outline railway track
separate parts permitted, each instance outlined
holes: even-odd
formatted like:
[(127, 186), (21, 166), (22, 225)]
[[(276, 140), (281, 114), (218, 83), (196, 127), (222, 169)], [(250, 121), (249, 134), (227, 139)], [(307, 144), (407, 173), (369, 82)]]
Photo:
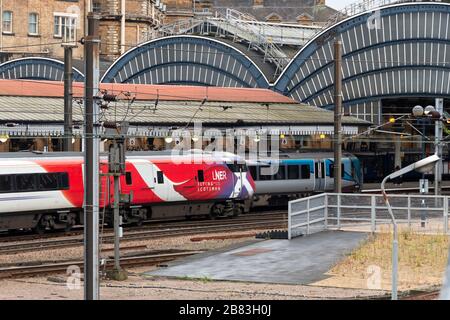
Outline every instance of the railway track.
[(402, 300), (436, 300), (439, 298), (440, 294), (440, 292), (438, 291), (433, 291), (429, 292), (424, 292), (412, 293), (400, 299)]
[[(229, 220), (207, 221), (203, 223), (193, 222), (181, 225), (175, 225), (155, 226), (144, 228), (137, 228), (133, 230), (126, 230), (120, 242), (136, 241), (169, 237), (195, 235), (236, 231), (260, 230), (269, 229), (282, 229), (286, 228), (286, 219), (285, 215), (273, 215), (269, 217), (267, 216), (257, 218), (245, 219), (242, 218)], [(49, 250), (74, 247), (83, 245), (83, 236), (79, 235), (74, 237), (59, 238), (53, 239), (33, 239), (26, 242), (22, 241), (13, 243), (0, 244), (0, 255), (14, 254), (37, 251), (38, 250)], [(102, 243), (107, 244), (113, 243), (114, 239), (113, 233), (109, 231), (101, 237)]]
[[(22, 266), (13, 266), (0, 268), (0, 278), (28, 277), (33, 276), (61, 273), (66, 273), (69, 267), (77, 266), (83, 271), (84, 263), (81, 259), (77, 261), (68, 261)], [(120, 262), (122, 267), (150, 266), (172, 261), (176, 259), (185, 257), (204, 252), (202, 251), (180, 251), (178, 252), (154, 253), (148, 253), (141, 255), (135, 256), (121, 257)], [(110, 270), (113, 268), (114, 262), (113, 258), (106, 260), (106, 264), (101, 266), (101, 269)]]
[[(199, 225), (214, 225), (221, 221), (231, 221), (228, 219), (220, 219), (212, 221), (210, 220), (178, 220), (150, 220), (145, 222), (143, 226), (137, 227), (130, 227), (132, 226), (125, 227), (125, 231), (132, 231), (145, 230), (153, 228), (158, 228), (181, 227)], [(37, 240), (83, 235), (83, 227), (79, 226), (68, 232), (59, 232), (61, 231), (50, 232), (43, 235), (24, 233), (26, 234), (21, 233), (12, 235), (6, 233), (0, 234), (0, 244), (10, 242)], [(286, 210), (280, 210), (267, 213), (249, 214), (232, 219), (233, 221), (244, 220), (248, 220), (268, 218), (272, 217), (277, 218), (287, 217), (287, 213)], [(112, 228), (103, 227), (105, 231), (112, 230)]]

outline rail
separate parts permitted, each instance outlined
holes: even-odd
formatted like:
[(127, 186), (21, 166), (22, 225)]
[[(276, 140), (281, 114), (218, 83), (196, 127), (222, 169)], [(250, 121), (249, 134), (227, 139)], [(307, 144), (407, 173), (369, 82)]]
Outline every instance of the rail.
[[(336, 230), (349, 229), (373, 232), (378, 232), (390, 227), (391, 220), (382, 195), (350, 194), (334, 194), (326, 193), (289, 202), (288, 227), (289, 239), (301, 236), (328, 230)], [(411, 231), (428, 233), (449, 234), (449, 210), (450, 196), (398, 195), (390, 195), (390, 200), (394, 215), (400, 227)]]

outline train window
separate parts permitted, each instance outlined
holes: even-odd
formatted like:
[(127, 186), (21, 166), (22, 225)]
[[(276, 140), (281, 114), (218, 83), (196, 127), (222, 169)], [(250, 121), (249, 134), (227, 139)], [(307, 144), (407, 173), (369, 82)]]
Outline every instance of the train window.
[(164, 176), (162, 171), (158, 171), (157, 174), (157, 178), (158, 184), (164, 184)]
[(31, 174), (24, 174), (22, 175), (17, 175), (16, 178), (16, 187), (17, 191), (30, 191), (38, 189), (36, 188), (35, 175)]
[(54, 173), (44, 173), (46, 174), (41, 174), (37, 175), (38, 185), (38, 190), (41, 191), (58, 190), (58, 174)]
[(273, 180), (285, 180), (286, 178), (286, 167), (284, 166), (280, 166), (278, 169), (277, 173), (273, 176)]
[(68, 190), (70, 189), (69, 180), (69, 176), (67, 172), (63, 173), (59, 173), (59, 189), (62, 190)]
[(270, 171), (270, 166), (260, 166), (259, 169), (259, 180), (264, 181), (270, 181), (272, 177), (272, 175), (268, 174), (271, 170)]
[(203, 170), (199, 170), (198, 173), (198, 180), (199, 182), (203, 182), (205, 181), (204, 176), (204, 172)]
[(126, 172), (126, 184), (128, 185), (132, 185), (132, 173), (130, 172)]
[[(333, 163), (329, 165), (330, 174), (330, 178), (334, 178), (334, 165)], [(345, 168), (344, 164), (341, 164), (341, 177), (344, 178), (345, 174)]]
[(309, 180), (311, 175), (310, 170), (310, 166), (308, 165), (301, 165), (301, 179), (307, 179)]
[(298, 165), (289, 165), (288, 168), (288, 179), (291, 180), (298, 180), (300, 178), (300, 174), (299, 167)]
[(251, 175), (253, 179), (253, 180), (257, 181), (258, 180), (257, 173), (257, 167), (255, 166), (250, 166), (249, 169)]
[(12, 176), (10, 175), (0, 175), (0, 193), (2, 193), (11, 192), (13, 189), (12, 180), (13, 182)]

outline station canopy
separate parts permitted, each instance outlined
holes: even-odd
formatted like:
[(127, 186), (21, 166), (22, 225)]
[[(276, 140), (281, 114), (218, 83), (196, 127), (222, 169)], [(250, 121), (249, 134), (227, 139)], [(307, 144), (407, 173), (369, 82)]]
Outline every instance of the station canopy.
[[(271, 134), (303, 135), (330, 134), (334, 132), (334, 113), (329, 111), (299, 103), (289, 98), (267, 89), (229, 88), (213, 88), (207, 87), (112, 84), (101, 84), (100, 92), (117, 95), (119, 101), (110, 103), (106, 108), (102, 109), (101, 121), (126, 121), (130, 123), (129, 135), (148, 137), (165, 137), (171, 131), (186, 127), (191, 128), (194, 123), (201, 123), (205, 130), (209, 128), (243, 130), (261, 130)], [(64, 108), (63, 83), (47, 82), (0, 80), (0, 85), (3, 89), (0, 95), (0, 134), (18, 135), (57, 136), (63, 135)], [(83, 83), (75, 83), (74, 88), (74, 99), (73, 108), (75, 133), (81, 135), (83, 131)], [(344, 134), (354, 135), (371, 124), (353, 117), (344, 117)]]

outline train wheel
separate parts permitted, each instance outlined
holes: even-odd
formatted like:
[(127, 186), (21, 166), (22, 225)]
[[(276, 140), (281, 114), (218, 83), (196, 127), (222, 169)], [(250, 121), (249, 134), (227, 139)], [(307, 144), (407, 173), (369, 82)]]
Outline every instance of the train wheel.
[(76, 224), (77, 216), (75, 213), (71, 213), (68, 218), (67, 224), (66, 225), (64, 229), (65, 232), (70, 232), (73, 226)]
[(221, 204), (215, 204), (211, 209), (209, 217), (211, 220), (215, 220), (220, 217), (223, 216), (225, 206)]
[(39, 235), (41, 235), (45, 234), (46, 230), (46, 229), (40, 222), (35, 226), (37, 227), (33, 228), (33, 232)]
[(144, 219), (140, 218), (138, 218), (138, 219), (135, 223), (135, 224), (137, 227), (141, 227), (143, 225)]
[(237, 217), (244, 213), (244, 209), (243, 206), (242, 206), (238, 204), (239, 205), (235, 205), (233, 217)]

